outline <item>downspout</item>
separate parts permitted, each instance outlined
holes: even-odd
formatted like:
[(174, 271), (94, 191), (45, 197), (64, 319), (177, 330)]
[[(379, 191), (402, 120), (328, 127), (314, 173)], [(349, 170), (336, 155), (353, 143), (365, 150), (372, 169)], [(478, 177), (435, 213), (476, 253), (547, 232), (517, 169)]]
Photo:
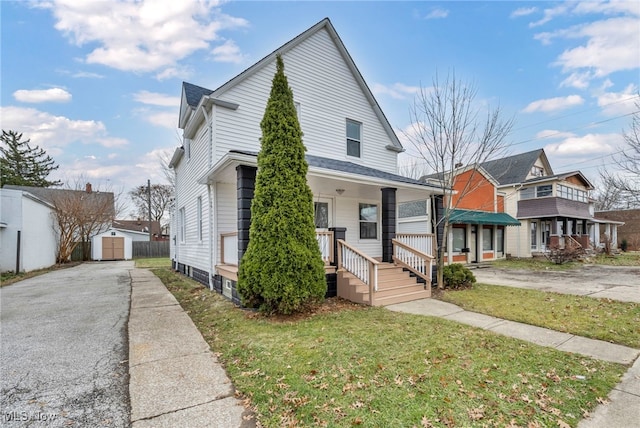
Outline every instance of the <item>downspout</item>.
[[(213, 281), (213, 270), (214, 266), (213, 255), (213, 238), (214, 234), (213, 225), (213, 202), (211, 184), (208, 180), (207, 187), (207, 194), (209, 202), (208, 207), (208, 238), (209, 258), (208, 281), (210, 290), (213, 290), (214, 286)], [(208, 133), (209, 137), (208, 146), (208, 166), (207, 170), (210, 170), (212, 165), (213, 139), (213, 127), (212, 123), (213, 119), (213, 106), (210, 114), (208, 114), (206, 108), (208, 103), (210, 105), (211, 98), (207, 98), (207, 101), (203, 107), (203, 113), (205, 117), (205, 120), (208, 124)]]

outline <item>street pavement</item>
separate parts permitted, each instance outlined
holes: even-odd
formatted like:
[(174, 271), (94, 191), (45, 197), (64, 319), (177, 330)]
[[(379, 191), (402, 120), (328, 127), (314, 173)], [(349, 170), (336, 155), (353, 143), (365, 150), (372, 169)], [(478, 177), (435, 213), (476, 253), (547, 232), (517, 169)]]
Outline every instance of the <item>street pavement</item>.
[(31, 278), (0, 288), (0, 427), (127, 427), (129, 423), (127, 322), (129, 311), (130, 281), (129, 273), (132, 263), (89, 263)]

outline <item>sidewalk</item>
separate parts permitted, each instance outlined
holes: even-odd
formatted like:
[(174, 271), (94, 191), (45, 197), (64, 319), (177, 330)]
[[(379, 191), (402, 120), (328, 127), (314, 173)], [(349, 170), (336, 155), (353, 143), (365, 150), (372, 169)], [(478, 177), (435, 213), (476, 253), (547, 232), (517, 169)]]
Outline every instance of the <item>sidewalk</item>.
[(202, 427), (255, 427), (254, 420), (243, 420), (245, 409), (234, 395), (234, 388), (226, 374), (200, 333), (173, 296), (155, 275), (145, 269), (131, 269), (130, 273), (132, 285), (129, 325), (129, 358), (131, 422), (133, 428), (152, 427), (156, 428), (181, 426), (193, 428)]
[(386, 308), (393, 311), (432, 316), (444, 318), (523, 340), (542, 346), (551, 347), (562, 351), (575, 353), (602, 360), (628, 365), (636, 361), (609, 395), (609, 403), (598, 406), (590, 417), (580, 422), (579, 428), (601, 428), (605, 427), (626, 428), (636, 428), (640, 419), (640, 356), (640, 350), (603, 341), (586, 338), (530, 325), (501, 319), (486, 315), (464, 310), (456, 305), (433, 299), (425, 299), (416, 301), (387, 306)]

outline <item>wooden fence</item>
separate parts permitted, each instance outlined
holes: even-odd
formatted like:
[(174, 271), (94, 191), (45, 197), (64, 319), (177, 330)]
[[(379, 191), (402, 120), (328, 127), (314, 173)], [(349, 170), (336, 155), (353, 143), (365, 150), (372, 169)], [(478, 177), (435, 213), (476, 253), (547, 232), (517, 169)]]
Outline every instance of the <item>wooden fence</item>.
[[(132, 241), (132, 258), (139, 258), (169, 257), (170, 249), (170, 241), (154, 241), (150, 242), (146, 241)], [(71, 261), (83, 261), (82, 252), (82, 247), (81, 243), (78, 243), (71, 255)], [(91, 242), (87, 242), (89, 254), (91, 257)]]
[(132, 254), (133, 258), (165, 257), (169, 257), (170, 249), (170, 241), (134, 241), (132, 248)]

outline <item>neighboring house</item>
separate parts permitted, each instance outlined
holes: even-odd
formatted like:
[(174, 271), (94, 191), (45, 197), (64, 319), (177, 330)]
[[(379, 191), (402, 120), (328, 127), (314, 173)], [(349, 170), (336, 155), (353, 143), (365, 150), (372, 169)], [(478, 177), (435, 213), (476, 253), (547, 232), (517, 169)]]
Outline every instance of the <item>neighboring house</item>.
[(424, 287), (393, 261), (430, 283), (433, 251), (431, 230), (423, 230), (416, 234), (399, 233), (400, 223), (408, 224), (407, 219), (397, 220), (398, 206), (418, 206), (419, 214), (429, 218), (428, 201), (440, 189), (427, 183), (396, 175), (397, 155), (404, 149), (329, 20), (324, 19), (214, 91), (184, 82), (178, 126), (183, 130), (183, 146), (176, 150), (170, 162), (176, 177), (175, 211), (172, 216), (171, 256), (174, 268), (238, 302), (235, 286), (239, 261), (247, 248), (251, 218), (251, 206), (261, 134), (260, 128), (275, 71), (276, 53), (282, 56), (303, 133), (309, 167), (307, 179), (313, 192), (318, 242), (326, 265), (328, 295), (339, 295), (359, 302), (380, 305), (430, 296), (430, 287)]
[(0, 193), (0, 272), (12, 271), (25, 272), (48, 267), (56, 264), (57, 236), (54, 227), (53, 207), (50, 203), (27, 191), (7, 188), (1, 188)]
[[(149, 242), (149, 221), (137, 219), (138, 220), (113, 220), (112, 224), (112, 228), (130, 237), (134, 241), (142, 241)], [(159, 221), (151, 221), (151, 232), (152, 241), (165, 241), (169, 239), (169, 236), (164, 235)]]
[[(6, 185), (2, 188), (2, 192), (11, 190), (30, 194), (37, 199), (46, 203), (50, 211), (47, 219), (41, 219), (37, 221), (23, 222), (23, 233), (30, 233), (34, 230), (39, 231), (44, 228), (51, 228), (55, 244), (51, 249), (47, 240), (43, 239), (46, 244), (46, 254), (53, 254), (53, 262), (49, 266), (55, 263), (59, 251), (60, 231), (55, 215), (56, 209), (65, 210), (66, 225), (81, 223), (89, 235), (89, 241), (92, 236), (105, 230), (110, 225), (114, 215), (114, 195), (110, 192), (93, 191), (91, 184), (87, 182), (85, 190), (76, 190), (10, 185)], [(77, 228), (72, 237), (78, 242), (82, 239)], [(29, 255), (25, 254), (25, 259)], [(67, 226), (70, 228), (75, 226)]]
[[(626, 209), (622, 210), (596, 211), (595, 214), (598, 218), (604, 219), (612, 221), (622, 222), (625, 224), (620, 226), (613, 232), (617, 232), (617, 242), (619, 244), (626, 240), (628, 246), (626, 250), (633, 250), (637, 251), (640, 250), (640, 209)], [(605, 237), (606, 230), (601, 230), (601, 242)]]
[[(519, 226), (520, 222), (505, 212), (505, 192), (497, 190), (499, 184), (483, 167), (461, 167), (454, 171), (452, 201), (448, 206), (452, 208), (449, 219), (449, 232), (445, 247), (446, 263), (475, 263), (505, 258), (505, 243), (509, 232), (507, 226)], [(424, 177), (424, 179), (438, 180), (437, 174)]]
[(595, 218), (593, 204), (589, 194), (594, 188), (588, 179), (579, 171), (554, 174), (543, 149), (532, 151), (486, 162), (480, 165), (498, 184), (495, 188), (504, 195), (505, 211), (520, 221), (521, 225), (513, 229), (516, 233), (509, 233), (505, 251), (515, 257), (528, 257), (545, 254), (552, 248), (563, 248), (569, 245), (578, 246), (586, 249), (601, 247), (600, 235), (602, 230), (608, 231), (613, 245), (617, 245), (617, 226), (622, 223)]

